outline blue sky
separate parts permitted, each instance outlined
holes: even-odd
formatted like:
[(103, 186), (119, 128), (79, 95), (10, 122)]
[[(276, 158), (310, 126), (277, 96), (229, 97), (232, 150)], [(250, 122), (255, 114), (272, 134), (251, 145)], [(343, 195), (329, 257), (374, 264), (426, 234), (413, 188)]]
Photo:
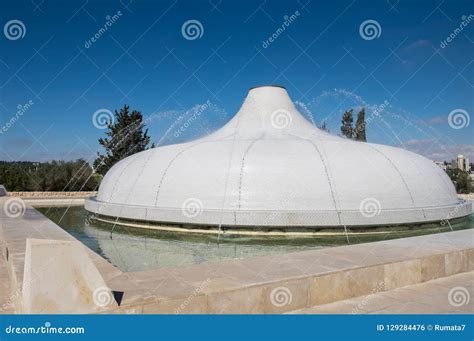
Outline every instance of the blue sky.
[[(22, 23), (19, 36), (4, 30), (0, 40), (0, 159), (44, 161), (54, 159), (92, 158), (98, 149), (97, 139), (105, 134), (92, 123), (93, 114), (101, 109), (114, 110), (126, 103), (150, 118), (149, 127), (153, 140), (161, 144), (178, 142), (216, 129), (232, 118), (251, 86), (274, 83), (284, 85), (293, 99), (308, 110), (316, 122), (327, 121), (332, 132), (338, 134), (341, 112), (351, 107), (365, 106), (371, 110), (384, 102), (387, 106), (367, 128), (369, 142), (401, 146), (437, 160), (447, 160), (461, 152), (474, 159), (473, 122), (452, 128), (447, 116), (452, 112), (469, 121), (474, 111), (474, 16), (473, 1), (307, 1), (137, 1), (70, 1), (26, 0), (1, 4), (0, 23), (5, 30), (12, 19)], [(212, 103), (187, 133), (178, 138), (172, 133), (199, 104)], [(185, 39), (181, 27), (189, 20), (199, 21), (202, 29), (196, 39)], [(376, 21), (375, 36), (365, 35), (359, 29), (366, 20)], [(95, 42), (86, 44), (107, 22), (107, 16), (118, 15)], [(30, 107), (21, 115), (16, 114), (18, 105)], [(285, 16), (294, 18), (285, 27)], [(276, 33), (282, 25), (286, 28), (281, 34)], [(264, 44), (275, 33), (274, 41)], [(451, 41), (441, 45), (451, 35)]]

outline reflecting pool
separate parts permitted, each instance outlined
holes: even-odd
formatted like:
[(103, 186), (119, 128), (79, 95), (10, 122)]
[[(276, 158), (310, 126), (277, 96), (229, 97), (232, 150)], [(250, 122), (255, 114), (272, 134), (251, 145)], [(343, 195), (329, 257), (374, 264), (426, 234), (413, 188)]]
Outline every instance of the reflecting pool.
[(210, 261), (217, 261), (227, 259), (240, 259), (250, 257), (329, 247), (366, 242), (450, 231), (474, 227), (474, 215), (449, 226), (435, 224), (421, 228), (407, 226), (388, 228), (383, 233), (358, 235), (349, 230), (347, 235), (341, 234), (336, 236), (306, 237), (230, 236), (207, 235), (139, 229), (121, 225), (114, 225), (93, 219), (93, 215), (82, 207), (44, 207), (35, 208), (88, 247), (105, 258), (123, 271), (139, 271), (159, 268), (189, 265)]

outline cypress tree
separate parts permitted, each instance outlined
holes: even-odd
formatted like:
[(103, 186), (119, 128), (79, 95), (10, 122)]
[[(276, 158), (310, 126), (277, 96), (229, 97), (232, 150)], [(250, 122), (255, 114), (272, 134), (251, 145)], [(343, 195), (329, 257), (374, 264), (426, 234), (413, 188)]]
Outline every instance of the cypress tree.
[(341, 124), (342, 122), (341, 129), (341, 134), (346, 137), (352, 139), (354, 134), (353, 121), (353, 109), (350, 109), (343, 114)]
[(366, 131), (365, 112), (365, 108), (363, 108), (359, 111), (358, 115), (357, 120), (355, 124), (354, 135), (354, 139), (358, 141), (361, 141), (366, 142)]

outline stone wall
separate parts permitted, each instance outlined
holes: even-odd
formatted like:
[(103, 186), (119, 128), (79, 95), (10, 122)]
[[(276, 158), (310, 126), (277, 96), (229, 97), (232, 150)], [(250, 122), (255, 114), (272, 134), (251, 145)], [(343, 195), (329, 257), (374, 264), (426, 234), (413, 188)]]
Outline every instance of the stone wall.
[(95, 196), (97, 192), (96, 191), (66, 192), (54, 192), (48, 191), (50, 192), (8, 192), (8, 196), (13, 196), (25, 198), (82, 198), (86, 197)]
[(474, 201), (474, 193), (470, 193), (468, 194), (458, 194), (458, 197), (462, 199), (467, 200)]

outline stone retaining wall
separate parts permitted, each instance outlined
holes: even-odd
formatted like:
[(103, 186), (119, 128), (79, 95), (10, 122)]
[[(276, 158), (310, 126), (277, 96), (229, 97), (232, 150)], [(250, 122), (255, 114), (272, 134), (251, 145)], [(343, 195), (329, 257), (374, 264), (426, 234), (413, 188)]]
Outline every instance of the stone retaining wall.
[(76, 198), (82, 198), (87, 197), (94, 196), (98, 193), (95, 191), (75, 191), (67, 192), (59, 191), (55, 192), (51, 191), (37, 192), (31, 192), (24, 191), (20, 192), (8, 192), (8, 196), (13, 196), (25, 198), (62, 198), (66, 197), (71, 198), (69, 197)]
[(474, 193), (470, 193), (468, 194), (459, 194), (458, 197), (462, 199), (467, 200), (474, 201)]

